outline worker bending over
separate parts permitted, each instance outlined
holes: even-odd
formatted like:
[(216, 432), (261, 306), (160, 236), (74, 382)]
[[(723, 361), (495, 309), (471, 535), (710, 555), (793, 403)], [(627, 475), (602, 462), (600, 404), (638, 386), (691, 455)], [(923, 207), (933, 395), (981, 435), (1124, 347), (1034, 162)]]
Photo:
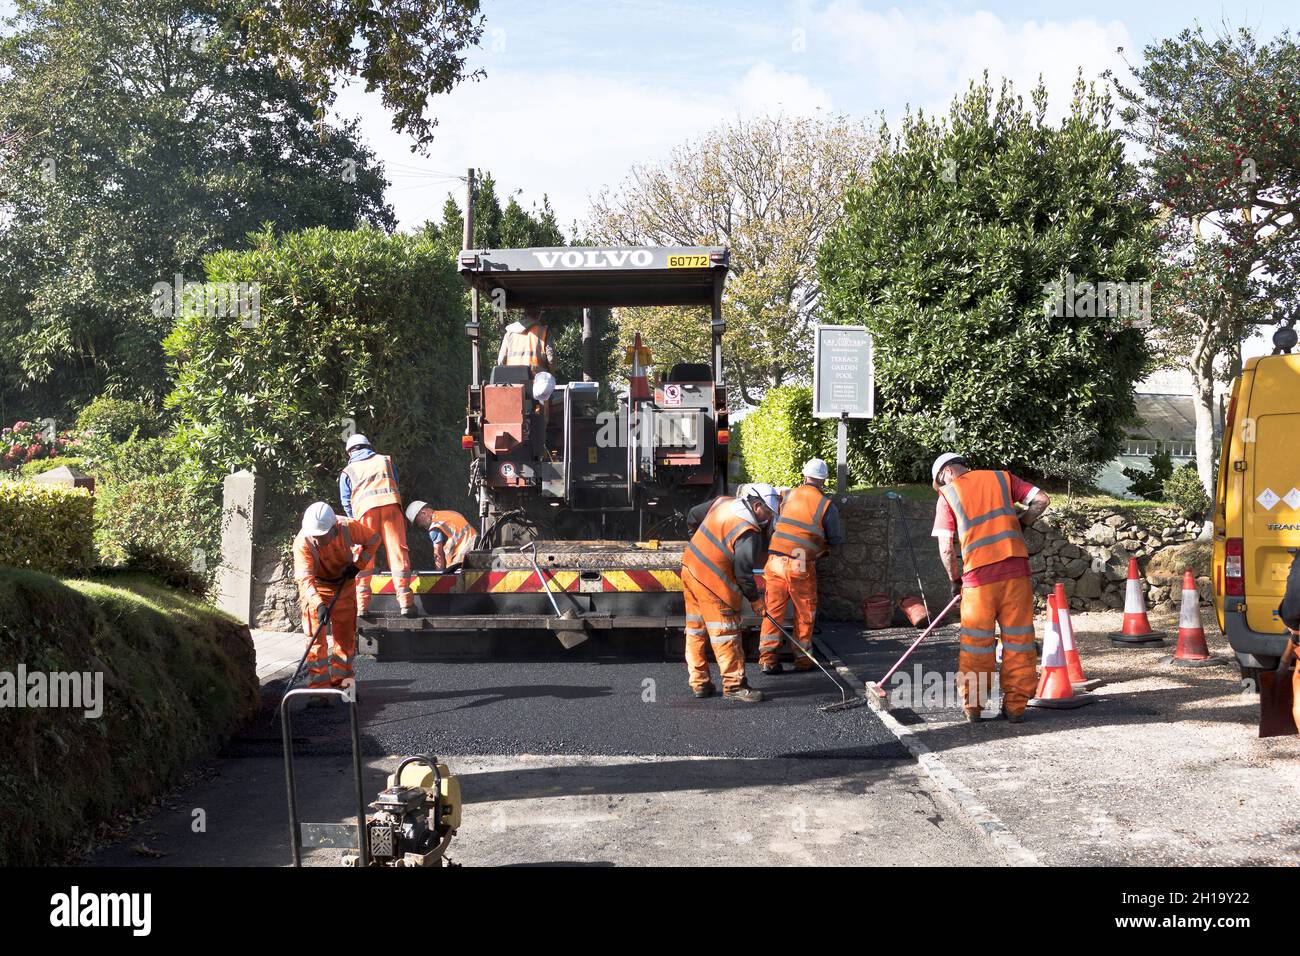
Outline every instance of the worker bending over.
[(772, 486), (743, 485), (737, 497), (721, 496), (696, 506), (687, 515), (689, 542), (683, 555), (682, 575), (686, 612), (685, 636), (689, 683), (696, 698), (712, 697), (716, 690), (710, 678), (706, 638), (717, 660), (726, 699), (757, 703), (763, 699), (762, 692), (749, 688), (745, 677), (741, 614), (745, 598), (761, 613), (762, 598), (754, 573), (764, 565), (767, 527), (779, 502)]
[(312, 636), (325, 624), (325, 629), (309, 650), (306, 665), (310, 686), (316, 688), (341, 687), (353, 681), (353, 660), (356, 650), (356, 579), (360, 569), (378, 546), (380, 537), (359, 521), (338, 517), (327, 503), (317, 502), (306, 508), (299, 533), (293, 541), (294, 572), (305, 634)]
[[(961, 455), (945, 452), (932, 465), (933, 488), (939, 493), (933, 534), (938, 540), (939, 554), (952, 582), (952, 593), (962, 595), (958, 684), (967, 721), (979, 722), (995, 667), (996, 627), (1000, 628), (1003, 652), (1001, 669), (1002, 713), (1010, 722), (1020, 722), (1036, 686), (1036, 657), (1033, 596), (1027, 548), (1021, 531), (1038, 519), (1050, 503), (1046, 493), (1006, 471), (970, 470)], [(953, 548), (954, 533), (960, 545), (960, 554)], [(1017, 515), (1016, 504), (1026, 507)]]
[(537, 308), (526, 308), (521, 320), (510, 323), (506, 328), (499, 351), (497, 366), (528, 366), (531, 375), (542, 371), (551, 372), (554, 366), (554, 356), (549, 337), (549, 327), (541, 318), (541, 310)]
[[(804, 483), (783, 493), (769, 544), (764, 576), (766, 613), (777, 622), (783, 622), (788, 604), (794, 604), (794, 638), (808, 654), (812, 654), (812, 635), (818, 600), (816, 562), (843, 542), (839, 515), (833, 502), (823, 489), (829, 471), (825, 461), (814, 457), (803, 466)], [(777, 625), (763, 617), (760, 635), (760, 666), (763, 674), (781, 674), (783, 669), (778, 657), (781, 639)], [(794, 669), (800, 671), (813, 669), (809, 657), (795, 654)]]
[(478, 540), (478, 530), (463, 516), (452, 510), (435, 510), (425, 502), (417, 500), (408, 505), (406, 516), (413, 526), (428, 533), (433, 548), (436, 571), (452, 573), (460, 570), (466, 555), (473, 550)]
[[(413, 594), (410, 584), (411, 565), (396, 469), (390, 457), (375, 453), (368, 438), (361, 434), (353, 434), (346, 443), (349, 460), (339, 479), (339, 490), (342, 506), (347, 516), (361, 522), (371, 531), (381, 536), (395, 590), (399, 612), (406, 617), (414, 616)], [(369, 562), (362, 565), (357, 594), (358, 615), (367, 615), (371, 596), (373, 557)]]

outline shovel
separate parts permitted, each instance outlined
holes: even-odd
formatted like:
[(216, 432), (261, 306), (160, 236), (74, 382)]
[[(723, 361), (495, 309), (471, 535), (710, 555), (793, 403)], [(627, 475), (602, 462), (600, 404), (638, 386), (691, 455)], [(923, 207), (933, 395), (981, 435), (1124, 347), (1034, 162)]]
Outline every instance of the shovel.
[(1288, 650), (1279, 663), (1278, 670), (1262, 672), (1259, 677), (1260, 713), (1259, 738), (1298, 734), (1294, 713), (1294, 693), (1290, 670), (1285, 665), (1295, 656)]
[(586, 641), (589, 637), (582, 620), (571, 610), (562, 613), (537, 560), (535, 540), (519, 548), (520, 552), (529, 554), (532, 566), (550, 602), (555, 614), (555, 622), (553, 630), (557, 638), (565, 649), (570, 649)]

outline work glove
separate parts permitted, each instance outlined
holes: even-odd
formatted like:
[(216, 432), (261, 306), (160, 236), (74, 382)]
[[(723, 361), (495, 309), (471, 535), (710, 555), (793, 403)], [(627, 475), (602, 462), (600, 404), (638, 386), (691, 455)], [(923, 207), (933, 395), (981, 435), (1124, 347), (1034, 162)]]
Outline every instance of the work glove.
[(343, 570), (341, 576), (341, 581), (345, 583), (357, 577), (360, 571), (359, 567), (354, 563), (349, 563)]
[(757, 616), (762, 619), (766, 610), (764, 597), (761, 596), (751, 601), (751, 606)]
[(950, 580), (950, 596), (955, 597), (960, 595), (962, 591), (962, 579)]
[(321, 602), (317, 605), (316, 614), (318, 626), (322, 626), (328, 624), (330, 617), (330, 610), (329, 605), (324, 602)]

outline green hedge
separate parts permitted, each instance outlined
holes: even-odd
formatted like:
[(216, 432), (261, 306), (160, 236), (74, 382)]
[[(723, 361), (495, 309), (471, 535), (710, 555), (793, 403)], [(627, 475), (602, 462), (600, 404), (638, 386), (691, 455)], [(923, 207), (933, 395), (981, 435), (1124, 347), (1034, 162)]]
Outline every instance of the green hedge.
[[(179, 316), (165, 346), (176, 365), (175, 387), (168, 400), (178, 426), (174, 441), (188, 479), (216, 501), (223, 477), (237, 469), (251, 469), (266, 479), (267, 534), (294, 529), (303, 506), (315, 498), (338, 504), (337, 476), (346, 463), (344, 440), (350, 429), (367, 434), (377, 450), (395, 458), (406, 499), (423, 498), (460, 510), (467, 507), (468, 458), (459, 445), (470, 369), (463, 284), (444, 248), (426, 236), (389, 235), (377, 230), (339, 231), (313, 229), (282, 235), (264, 232), (250, 237), (250, 250), (220, 252), (205, 260), (208, 282), (244, 284), (259, 291), (256, 315), (216, 315), (194, 308)], [(484, 361), (495, 355), (496, 342), (484, 342)]]
[(45, 486), (26, 482), (0, 481), (0, 565), (59, 573), (81, 571), (94, 564), (94, 501), (88, 490)]
[(50, 864), (83, 847), (97, 826), (151, 799), (177, 783), (183, 770), (214, 753), (238, 726), (256, 713), (259, 690), (249, 629), (197, 599), (140, 576), (119, 575), (96, 580), (63, 581), (36, 572), (4, 569), (0, 570), (0, 671), (16, 674), (20, 662), (32, 673), (102, 673), (101, 716), (88, 719), (85, 709), (0, 707), (0, 798), (5, 824), (0, 830), (0, 866)]
[(218, 562), (215, 543), (221, 518), (219, 505), (212, 499), (195, 495), (184, 475), (173, 472), (147, 475), (124, 480), (105, 482), (97, 491), (95, 507), (96, 520), (95, 547), (103, 564), (116, 567), (127, 566), (149, 573), (171, 584), (201, 593), (205, 591), (214, 578)]
[(834, 460), (835, 436), (835, 422), (827, 420), (813, 418), (811, 389), (804, 386), (784, 386), (768, 390), (761, 404), (744, 418), (739, 425), (740, 448), (747, 480), (768, 482), (778, 485), (791, 485), (800, 483), (803, 464), (811, 457), (822, 457), (829, 462)]

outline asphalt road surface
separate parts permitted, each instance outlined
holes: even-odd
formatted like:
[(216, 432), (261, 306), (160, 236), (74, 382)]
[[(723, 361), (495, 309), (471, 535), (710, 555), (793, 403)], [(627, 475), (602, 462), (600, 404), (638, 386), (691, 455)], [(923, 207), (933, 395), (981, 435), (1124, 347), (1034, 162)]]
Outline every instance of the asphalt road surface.
[[(749, 681), (769, 695), (760, 705), (691, 697), (680, 661), (564, 661), (559, 651), (555, 659), (525, 662), (431, 663), (360, 662), (358, 673), (367, 796), (377, 791), (399, 755), (429, 752), (447, 761), (462, 778), (466, 816), (451, 855), (465, 865), (902, 864), (997, 865), (1002, 859), (933, 789), (905, 751), (866, 706), (827, 715), (817, 707), (842, 699), (821, 672), (765, 677), (751, 663)], [(264, 712), (226, 751), (200, 782), (168, 797), (161, 809), (88, 858), (91, 865), (284, 865), (290, 861), (282, 759), (273, 708), (281, 683), (267, 684)], [(343, 705), (298, 712), (293, 726), (303, 819), (340, 822), (349, 815), (348, 723)], [(337, 854), (324, 850), (311, 853), (309, 863), (329, 865)], [(202, 810), (203, 831), (195, 832), (196, 810)]]

